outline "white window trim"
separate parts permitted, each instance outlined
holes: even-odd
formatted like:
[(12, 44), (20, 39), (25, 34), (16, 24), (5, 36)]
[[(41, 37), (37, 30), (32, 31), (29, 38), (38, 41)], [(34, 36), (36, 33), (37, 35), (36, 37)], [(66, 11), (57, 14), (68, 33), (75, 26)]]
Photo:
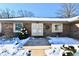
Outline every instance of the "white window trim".
[[(63, 32), (63, 24), (61, 23), (53, 23), (52, 26), (52, 32), (55, 32), (53, 33), (58, 32)], [(60, 30), (57, 30), (56, 32), (55, 27), (55, 25), (59, 25), (57, 24), (61, 25), (61, 26)]]
[[(16, 22), (14, 23), (13, 24), (13, 32), (21, 32), (17, 30), (15, 30), (15, 25), (16, 23), (20, 23), (21, 22)], [(22, 25), (23, 27), (23, 23), (21, 23)]]
[(0, 34), (2, 31), (2, 25), (0, 21)]

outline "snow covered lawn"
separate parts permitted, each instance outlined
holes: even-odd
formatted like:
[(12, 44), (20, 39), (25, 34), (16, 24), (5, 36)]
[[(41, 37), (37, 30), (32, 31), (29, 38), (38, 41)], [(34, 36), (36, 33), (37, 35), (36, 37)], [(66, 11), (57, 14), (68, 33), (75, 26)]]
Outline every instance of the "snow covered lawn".
[(29, 37), (25, 39), (21, 40), (17, 37), (16, 38), (12, 38), (9, 40), (8, 38), (7, 40), (2, 38), (1, 40), (0, 38), (0, 45), (2, 45), (11, 44), (16, 45), (17, 49), (18, 48), (25, 46), (23, 45), (27, 43), (30, 38), (31, 37)]
[(79, 44), (79, 41), (78, 41), (75, 39), (67, 37), (47, 37), (49, 38), (48, 42), (51, 44)]
[(29, 50), (22, 48), (17, 48), (15, 45), (11, 44), (7, 44), (5, 45), (0, 45), (0, 56), (27, 56), (29, 52), (28, 53)]
[[(52, 43), (51, 48), (45, 49), (45, 55), (48, 56), (62, 56), (64, 52), (69, 52), (67, 49), (67, 51), (61, 48), (62, 46), (63, 48), (63, 44), (53, 44)], [(76, 54), (75, 52), (73, 56), (79, 56), (79, 46), (78, 48), (79, 44), (75, 45), (77, 44), (73, 44), (67, 45), (66, 43), (65, 47), (72, 46), (76, 49)]]
[(28, 43), (27, 42), (30, 38), (29, 36), (28, 38), (21, 40), (18, 38), (12, 38), (9, 40), (10, 39), (7, 40), (2, 38), (1, 40), (0, 38), (0, 56), (27, 56), (29, 52), (29, 50), (23, 48), (24, 44)]

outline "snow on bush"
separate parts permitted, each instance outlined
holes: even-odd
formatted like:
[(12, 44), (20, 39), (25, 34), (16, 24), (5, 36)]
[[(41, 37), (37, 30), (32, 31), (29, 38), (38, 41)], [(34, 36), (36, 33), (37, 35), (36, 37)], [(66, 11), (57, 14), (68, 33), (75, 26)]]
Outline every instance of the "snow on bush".
[(74, 44), (76, 45), (73, 44), (67, 45), (68, 44), (64, 45), (63, 44), (61, 45), (58, 44), (58, 45), (53, 44), (55, 45), (52, 44), (51, 48), (47, 49), (45, 49), (45, 54), (48, 56), (79, 56), (79, 46), (78, 48), (79, 44), (78, 45)]

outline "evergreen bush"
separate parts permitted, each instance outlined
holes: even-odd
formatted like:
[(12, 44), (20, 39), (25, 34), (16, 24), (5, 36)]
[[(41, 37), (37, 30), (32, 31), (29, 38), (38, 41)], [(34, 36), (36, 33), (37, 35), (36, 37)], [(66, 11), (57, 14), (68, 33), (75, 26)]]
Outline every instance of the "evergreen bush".
[(29, 36), (26, 29), (24, 28), (20, 30), (22, 31), (18, 33), (18, 36), (20, 40), (28, 38)]

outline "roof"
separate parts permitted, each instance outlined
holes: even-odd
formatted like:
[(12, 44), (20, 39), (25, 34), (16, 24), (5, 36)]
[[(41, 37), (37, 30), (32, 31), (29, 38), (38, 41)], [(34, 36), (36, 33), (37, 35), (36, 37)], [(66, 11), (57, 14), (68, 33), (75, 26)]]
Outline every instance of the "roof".
[(18, 18), (14, 18), (4, 19), (0, 19), (0, 21), (53, 21), (62, 22), (60, 21), (65, 22), (66, 21), (67, 22), (71, 22), (79, 20), (79, 16), (75, 16), (77, 17), (67, 18), (40, 18), (32, 17), (28, 17)]

